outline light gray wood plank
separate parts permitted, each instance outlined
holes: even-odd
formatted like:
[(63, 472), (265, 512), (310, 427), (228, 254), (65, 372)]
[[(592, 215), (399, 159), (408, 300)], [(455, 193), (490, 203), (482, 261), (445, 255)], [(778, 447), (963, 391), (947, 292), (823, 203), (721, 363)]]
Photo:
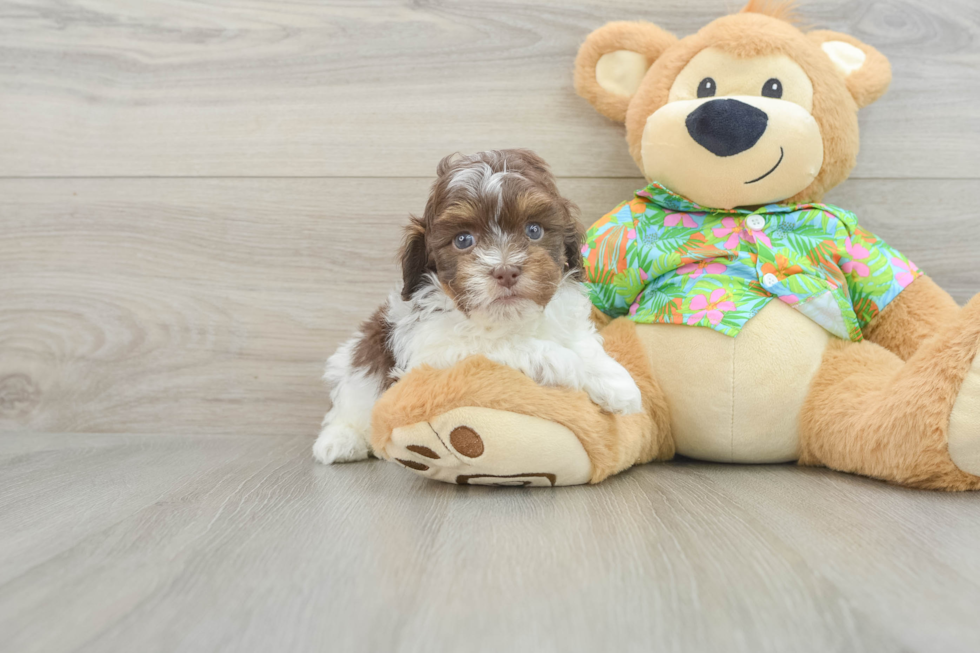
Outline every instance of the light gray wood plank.
[[(4, 523), (0, 561), (0, 585), (15, 579), (29, 569), (42, 564), (81, 544), (92, 534), (111, 527), (141, 510), (167, 500), (172, 494), (186, 492), (206, 474), (213, 484), (238, 470), (244, 461), (262, 460), (279, 452), (280, 439), (264, 437), (237, 437), (230, 443), (220, 435), (205, 439), (142, 437), (123, 438), (94, 434), (79, 434), (69, 448), (71, 459), (66, 459), (66, 448), (60, 439), (41, 435), (17, 436), (7, 433), (0, 436), (0, 485), (7, 499), (0, 504), (0, 521)], [(146, 474), (147, 465), (161, 473)]]
[[(976, 543), (980, 537), (980, 502), (975, 494), (935, 494), (887, 486), (875, 481), (828, 474), (822, 470), (796, 470), (826, 481), (816, 491), (805, 483), (780, 486), (778, 498), (773, 492), (771, 469), (725, 468), (712, 469), (712, 478), (699, 476), (698, 482), (706, 482), (716, 491), (765, 522), (783, 542), (797, 550), (810, 564), (820, 567), (825, 578), (860, 603), (869, 618), (895, 620), (890, 632), (917, 650), (980, 650), (980, 633), (972, 625), (980, 599), (980, 556), (976, 556)], [(925, 624), (917, 621), (918, 601), (952, 594), (964, 600), (951, 604)], [(859, 567), (850, 564), (855, 558), (864, 561)]]
[(971, 610), (980, 600), (976, 574), (954, 572), (978, 567), (975, 497), (909, 491), (823, 470), (682, 463), (643, 466), (593, 487), (532, 490), (462, 487), (432, 483), (382, 461), (323, 468), (309, 460), (309, 437), (102, 436), (5, 434), (0, 469), (0, 560), (7, 560), (0, 582), (0, 651), (299, 651), (619, 650), (832, 651), (973, 651), (980, 640), (980, 629)]
[[(4, 0), (0, 10), (0, 176), (428, 176), (439, 158), (451, 152), (519, 146), (536, 149), (564, 176), (636, 176), (636, 169), (624, 146), (621, 128), (596, 114), (572, 89), (571, 70), (576, 50), (587, 33), (609, 20), (648, 19), (685, 36), (742, 3), (727, 0), (597, 1), (573, 0), (413, 3), (392, 0), (311, 2), (256, 0), (247, 4), (160, 2), (125, 3), (103, 0), (69, 3), (46, 0), (28, 3)], [(980, 122), (974, 109), (980, 100), (979, 15), (973, 0), (878, 2), (871, 0), (829, 0), (804, 6), (809, 23), (851, 33), (880, 48), (892, 60), (896, 78), (889, 96), (863, 113), (863, 147), (856, 178), (980, 177)]]
[[(408, 213), (422, 211), (429, 179), (257, 180), (77, 180), (0, 180), (0, 430), (29, 428), (36, 431), (202, 433), (314, 433), (329, 403), (319, 378), (325, 357), (383, 300), (400, 275), (395, 253)], [(911, 257), (962, 302), (980, 290), (979, 186), (971, 181), (852, 181), (828, 198), (856, 211), (864, 224)], [(592, 222), (644, 183), (640, 180), (562, 179), (562, 190), (581, 206), (583, 221)]]
[[(409, 211), (422, 211), (430, 180), (246, 180), (0, 180), (0, 428), (99, 432), (129, 430), (138, 422), (148, 431), (238, 433), (314, 432), (328, 405), (320, 377), (325, 357), (381, 303), (399, 278), (398, 245)], [(590, 197), (585, 206), (612, 206), (633, 184), (610, 182)]]

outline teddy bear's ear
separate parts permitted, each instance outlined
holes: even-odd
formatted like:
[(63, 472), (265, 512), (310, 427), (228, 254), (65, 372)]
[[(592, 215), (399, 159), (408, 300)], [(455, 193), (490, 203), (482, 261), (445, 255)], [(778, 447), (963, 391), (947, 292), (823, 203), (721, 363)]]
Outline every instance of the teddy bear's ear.
[(621, 21), (609, 23), (591, 33), (580, 48), (575, 65), (575, 88), (579, 95), (586, 99), (602, 114), (619, 122), (624, 122), (629, 102), (650, 66), (669, 47), (678, 40), (675, 36), (650, 23)]
[(848, 90), (860, 108), (870, 105), (885, 93), (891, 81), (891, 68), (888, 59), (874, 48), (849, 35), (822, 30), (808, 33), (807, 37), (816, 42), (830, 59), (838, 71), (844, 76)]

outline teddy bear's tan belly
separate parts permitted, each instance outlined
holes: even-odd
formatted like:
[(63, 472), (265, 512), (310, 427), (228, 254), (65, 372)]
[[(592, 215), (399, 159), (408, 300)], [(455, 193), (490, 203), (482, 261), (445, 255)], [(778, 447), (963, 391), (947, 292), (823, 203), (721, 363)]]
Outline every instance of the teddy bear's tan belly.
[(724, 462), (767, 463), (797, 460), (799, 451), (799, 416), (810, 382), (817, 370), (831, 335), (811, 320), (779, 301), (772, 301), (746, 325), (736, 339), (706, 328), (675, 325), (638, 325), (637, 332), (649, 352), (655, 375), (665, 392), (671, 412), (671, 425), (678, 453), (698, 459)]

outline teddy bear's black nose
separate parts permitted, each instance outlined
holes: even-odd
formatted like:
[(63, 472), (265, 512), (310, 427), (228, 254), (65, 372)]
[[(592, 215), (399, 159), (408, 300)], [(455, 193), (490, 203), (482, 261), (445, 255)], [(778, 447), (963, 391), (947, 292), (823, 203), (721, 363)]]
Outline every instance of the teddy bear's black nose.
[(740, 101), (732, 99), (718, 99), (704, 103), (689, 115), (686, 120), (686, 126), (692, 138), (699, 144), (717, 156), (722, 157), (733, 156), (749, 149), (755, 145), (767, 129), (768, 117), (762, 110)]

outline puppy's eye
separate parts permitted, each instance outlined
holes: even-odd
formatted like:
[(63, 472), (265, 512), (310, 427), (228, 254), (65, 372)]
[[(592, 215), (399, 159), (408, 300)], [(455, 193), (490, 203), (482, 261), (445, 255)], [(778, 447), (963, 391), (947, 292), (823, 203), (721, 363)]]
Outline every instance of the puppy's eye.
[(536, 223), (529, 223), (526, 227), (526, 233), (528, 237), (532, 240), (539, 240), (543, 235), (544, 231), (540, 224)]
[(783, 93), (783, 88), (780, 80), (771, 77), (764, 85), (762, 89), (762, 95), (766, 97), (778, 99), (782, 97)]
[(702, 80), (699, 85), (697, 91), (697, 97), (699, 98), (712, 97), (716, 95), (717, 87), (715, 82), (712, 78), (708, 77)]
[(453, 243), (457, 250), (466, 250), (473, 246), (475, 241), (474, 237), (470, 233), (465, 232), (455, 235)]

